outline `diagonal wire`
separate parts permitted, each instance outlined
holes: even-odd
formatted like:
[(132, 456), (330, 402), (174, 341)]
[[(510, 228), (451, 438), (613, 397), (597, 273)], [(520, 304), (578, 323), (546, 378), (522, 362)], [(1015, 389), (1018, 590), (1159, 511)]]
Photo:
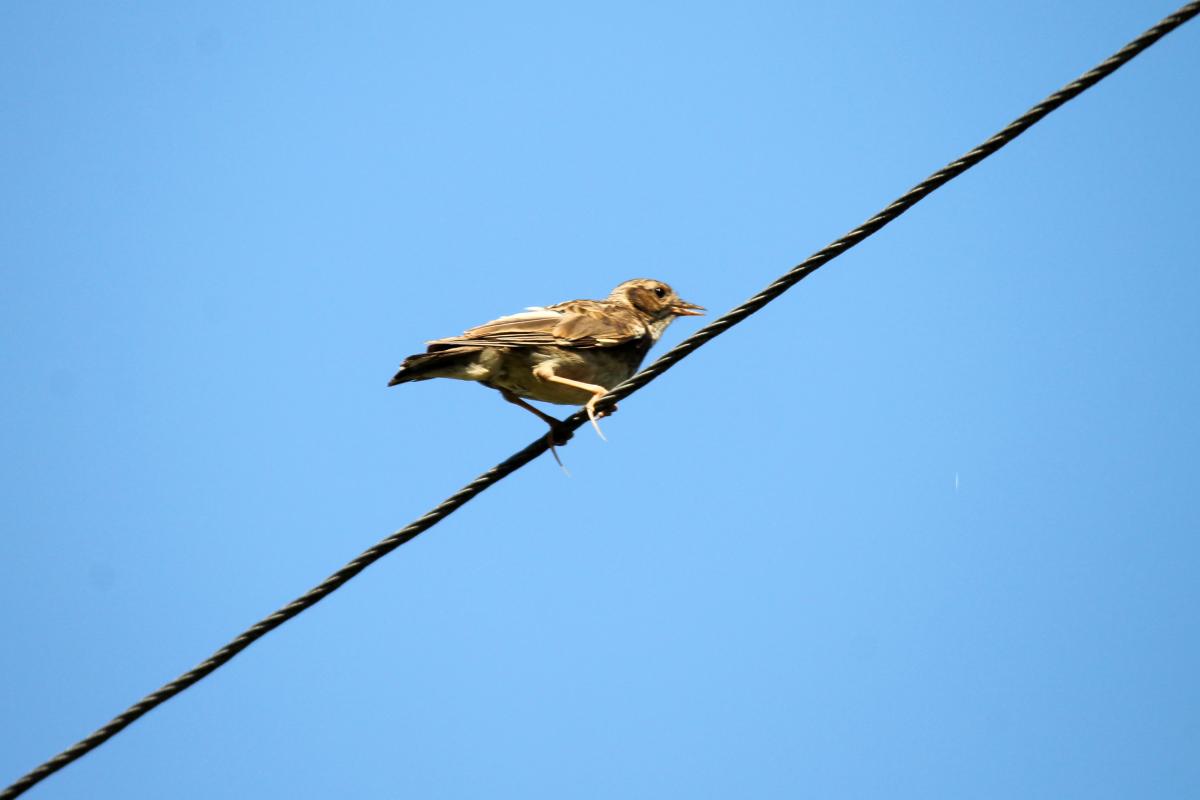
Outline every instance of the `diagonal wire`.
[[(926, 178), (869, 220), (806, 259), (750, 299), (693, 334), (636, 375), (609, 392), (597, 406), (607, 408), (636, 392), (712, 339), (754, 314), (810, 274), (889, 224), (929, 194), (1005, 146), (1051, 112), (1100, 81), (1200, 12), (1200, 0), (1180, 7), (1091, 70), (1044, 99), (985, 142)], [(305, 594), (251, 626), (196, 667), (138, 701), (95, 732), (27, 773), (0, 793), (0, 800), (15, 798), (45, 778), (107, 741), (145, 713), (200, 681), (265, 634), (324, 599), (376, 561), (441, 521), (480, 493), (544, 453), (549, 447), (543, 436), (476, 478), (423, 516), (371, 547)], [(571, 431), (579, 428), (588, 418), (578, 411), (563, 422)]]

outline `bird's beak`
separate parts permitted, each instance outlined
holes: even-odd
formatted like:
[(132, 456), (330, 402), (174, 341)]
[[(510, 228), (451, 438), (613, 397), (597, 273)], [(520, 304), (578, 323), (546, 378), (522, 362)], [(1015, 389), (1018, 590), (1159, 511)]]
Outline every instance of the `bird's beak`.
[(681, 300), (674, 305), (671, 310), (676, 316), (703, 316), (706, 309), (704, 307)]

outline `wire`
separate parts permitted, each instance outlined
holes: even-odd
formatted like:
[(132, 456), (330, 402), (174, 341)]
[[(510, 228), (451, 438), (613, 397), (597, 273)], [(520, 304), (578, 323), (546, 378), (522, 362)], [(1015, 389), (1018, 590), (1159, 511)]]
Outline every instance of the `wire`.
[[(849, 250), (903, 214), (930, 193), (1005, 146), (1051, 112), (1100, 81), (1200, 12), (1200, 0), (1179, 8), (1091, 70), (1044, 99), (985, 142), (926, 178), (869, 220), (806, 259), (743, 304), (721, 316), (660, 357), (654, 363), (608, 393), (597, 406), (604, 409), (633, 394), (712, 339), (740, 323), (825, 264)], [(440, 522), (480, 493), (543, 454), (549, 448), (545, 437), (541, 437), (473, 480), (422, 517), (372, 546), (305, 594), (250, 627), (197, 666), (137, 702), (96, 731), (34, 769), (0, 792), (0, 800), (10, 800), (107, 741), (147, 712), (205, 678), (265, 634), (319, 602), (376, 561)], [(588, 420), (581, 410), (563, 421), (570, 430), (576, 430)]]

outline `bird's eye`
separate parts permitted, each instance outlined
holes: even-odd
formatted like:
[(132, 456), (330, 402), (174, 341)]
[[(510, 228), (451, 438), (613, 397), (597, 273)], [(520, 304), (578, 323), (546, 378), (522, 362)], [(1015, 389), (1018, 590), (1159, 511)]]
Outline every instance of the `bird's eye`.
[(654, 293), (657, 298), (662, 299), (666, 296), (666, 291), (663, 287), (659, 286), (654, 289)]

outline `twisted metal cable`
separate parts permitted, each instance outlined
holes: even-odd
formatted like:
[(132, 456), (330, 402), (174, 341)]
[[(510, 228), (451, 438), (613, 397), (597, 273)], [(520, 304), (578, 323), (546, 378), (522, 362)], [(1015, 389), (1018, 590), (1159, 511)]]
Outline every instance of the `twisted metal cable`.
[[(985, 142), (926, 178), (869, 220), (806, 259), (750, 299), (693, 334), (636, 375), (613, 389), (597, 405), (605, 410), (645, 386), (707, 342), (754, 314), (800, 281), (899, 217), (930, 193), (1008, 144), (1052, 111), (1099, 82), (1174, 29), (1200, 13), (1200, 0), (1182, 6), (1091, 70), (1044, 99)], [(324, 599), (370, 565), (441, 521), (479, 494), (548, 450), (547, 439), (541, 437), (473, 480), (422, 517), (372, 546), (305, 594), (251, 626), (196, 667), (138, 701), (96, 731), (34, 769), (0, 792), (0, 800), (14, 799), (45, 778), (99, 746), (147, 712), (205, 678), (265, 634)], [(564, 425), (575, 431), (588, 420), (582, 410), (564, 420)]]

